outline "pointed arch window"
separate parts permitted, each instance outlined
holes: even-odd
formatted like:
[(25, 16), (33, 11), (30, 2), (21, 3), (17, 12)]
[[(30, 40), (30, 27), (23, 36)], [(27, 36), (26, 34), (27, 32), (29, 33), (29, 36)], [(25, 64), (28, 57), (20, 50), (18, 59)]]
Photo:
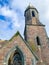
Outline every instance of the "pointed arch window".
[(24, 65), (24, 60), (22, 52), (19, 50), (19, 48), (15, 50), (10, 56), (9, 60), (8, 61), (8, 65)]
[(13, 59), (13, 64), (16, 65), (16, 64), (19, 65), (23, 65), (21, 63), (22, 61), (20, 60), (22, 60), (20, 55), (16, 50), (16, 54), (15, 52)]
[(40, 40), (38, 36), (36, 37), (37, 45), (41, 45), (40, 42)]

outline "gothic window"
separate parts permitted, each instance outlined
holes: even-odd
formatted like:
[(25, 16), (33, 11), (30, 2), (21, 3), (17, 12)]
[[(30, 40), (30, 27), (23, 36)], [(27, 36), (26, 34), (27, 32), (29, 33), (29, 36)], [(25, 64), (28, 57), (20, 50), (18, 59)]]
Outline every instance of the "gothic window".
[(20, 55), (17, 51), (17, 54), (16, 52), (13, 58), (13, 64), (16, 65), (23, 65), (20, 63), (22, 63), (21, 59), (22, 60)]
[(41, 45), (40, 42), (40, 40), (38, 36), (36, 37), (37, 45)]
[(11, 54), (12, 58), (11, 56), (8, 61), (8, 65), (23, 65), (23, 59), (22, 61), (23, 55), (21, 53), (21, 51), (20, 53), (17, 49), (12, 56)]
[(32, 12), (32, 16), (35, 17), (35, 14), (33, 10)]

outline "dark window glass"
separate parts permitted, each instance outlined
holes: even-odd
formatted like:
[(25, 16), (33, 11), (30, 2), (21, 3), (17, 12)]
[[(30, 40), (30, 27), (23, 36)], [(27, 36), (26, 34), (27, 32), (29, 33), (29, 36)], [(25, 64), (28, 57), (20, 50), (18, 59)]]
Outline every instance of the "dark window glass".
[(20, 53), (16, 51), (16, 53), (14, 55), (13, 60), (13, 64), (16, 65), (22, 65), (22, 61)]
[[(10, 58), (8, 62), (8, 65), (22, 65), (22, 58), (19, 52), (17, 51), (16, 50), (12, 59)], [(12, 64), (11, 62), (12, 60)], [(11, 60), (10, 61), (10, 59), (11, 59)]]
[(40, 45), (40, 41), (39, 37), (36, 37), (37, 45)]
[(32, 16), (35, 17), (35, 14), (33, 10), (32, 12)]

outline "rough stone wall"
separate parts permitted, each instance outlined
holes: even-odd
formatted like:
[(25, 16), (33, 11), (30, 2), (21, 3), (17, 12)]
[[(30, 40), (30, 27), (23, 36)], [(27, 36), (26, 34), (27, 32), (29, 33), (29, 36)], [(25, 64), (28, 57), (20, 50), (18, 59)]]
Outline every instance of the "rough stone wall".
[[(12, 48), (18, 46), (23, 53), (24, 55), (24, 63), (25, 61), (24, 65), (32, 65), (32, 61), (31, 61), (33, 58), (33, 56), (31, 52), (26, 45), (19, 36), (18, 37), (14, 37), (14, 39), (8, 43), (1, 49), (0, 50), (0, 65), (4, 65), (6, 63), (7, 63), (7, 58), (9, 55), (10, 57), (10, 54), (13, 50), (10, 49), (14, 49)], [(7, 55), (7, 57), (5, 56)], [(10, 52), (10, 50), (11, 50), (11, 51)], [(6, 60), (6, 61), (5, 62), (5, 60)], [(7, 65), (7, 64), (6, 64), (6, 65)]]
[[(37, 35), (39, 37), (41, 45), (40, 48), (41, 46), (41, 56), (43, 61), (46, 62), (47, 65), (49, 64), (49, 55), (48, 42), (47, 35), (44, 27), (42, 26), (36, 26), (30, 25), (26, 25), (26, 29), (27, 41), (29, 41), (33, 42), (33, 44), (30, 43), (30, 47), (31, 46), (34, 44), (37, 46), (35, 47), (38, 47), (36, 39)], [(38, 53), (37, 53), (39, 57), (39, 54), (40, 54), (38, 50), (37, 51)]]
[(49, 37), (48, 39), (48, 49), (49, 47)]

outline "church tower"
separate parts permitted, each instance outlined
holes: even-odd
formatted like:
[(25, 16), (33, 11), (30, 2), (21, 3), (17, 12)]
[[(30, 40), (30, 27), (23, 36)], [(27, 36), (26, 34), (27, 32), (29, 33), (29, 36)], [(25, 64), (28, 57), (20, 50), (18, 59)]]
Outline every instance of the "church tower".
[(49, 53), (48, 48), (48, 44), (47, 46), (48, 42), (48, 39), (47, 34), (45, 30), (45, 25), (42, 24), (39, 19), (39, 13), (35, 7), (33, 6), (31, 5), (33, 4), (29, 4), (29, 5), (26, 9), (24, 14), (25, 18), (25, 27), (24, 36), (26, 41), (29, 42), (30, 47), (31, 45), (32, 47), (34, 43), (35, 47), (37, 47), (39, 51), (37, 51), (37, 54), (39, 54), (41, 60), (48, 63), (46, 64), (49, 64), (49, 55), (48, 51)]

